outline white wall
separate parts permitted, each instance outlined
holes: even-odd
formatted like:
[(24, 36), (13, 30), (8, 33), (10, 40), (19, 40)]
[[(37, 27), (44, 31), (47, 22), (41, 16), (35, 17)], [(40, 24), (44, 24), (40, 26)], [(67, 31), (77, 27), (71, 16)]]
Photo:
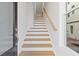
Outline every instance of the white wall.
[(0, 56), (2, 54), (9, 49), (12, 48), (13, 44), (13, 3), (9, 2), (10, 3), (6, 2), (0, 2)]
[[(58, 27), (58, 31), (55, 32), (54, 29), (51, 33), (50, 31), (51, 35), (51, 37), (54, 39), (56, 47), (57, 46), (59, 45), (59, 3), (57, 2), (48, 2), (50, 3), (45, 3), (46, 8), (50, 17), (51, 17), (52, 21), (52, 23), (53, 21), (56, 27), (57, 29)], [(51, 25), (50, 24), (50, 26), (51, 26)]]
[(18, 43), (18, 53), (22, 52), (21, 51), (21, 45), (24, 43), (22, 43), (26, 36), (27, 31), (26, 33), (27, 29), (31, 26), (33, 19), (33, 15), (34, 17), (33, 12), (33, 3), (31, 2), (19, 2), (18, 5), (18, 40), (19, 38)]
[(59, 5), (59, 14), (60, 26), (60, 38), (59, 42), (60, 46), (66, 46), (66, 3), (64, 2), (60, 2)]
[(52, 20), (52, 23), (53, 21), (55, 25), (58, 30), (59, 31), (52, 31), (52, 37), (53, 37), (55, 41), (55, 45), (57, 46), (61, 46), (66, 45), (66, 41), (65, 37), (66, 37), (65, 33), (66, 27), (65, 28), (66, 21), (65, 23), (66, 17), (65, 18), (66, 8), (65, 10), (66, 6), (65, 3), (59, 2), (61, 3), (56, 2), (50, 3), (51, 2), (45, 4), (45, 5), (47, 9), (48, 13)]
[[(53, 42), (55, 43), (51, 43), (54, 45), (53, 50), (56, 54), (58, 56), (72, 56), (79, 55), (79, 54), (78, 54), (66, 46), (66, 17), (65, 12), (66, 14), (66, 8), (65, 10), (66, 6), (64, 1), (63, 4), (61, 1), (60, 3), (56, 2), (52, 3), (48, 2), (50, 3), (45, 3), (45, 5), (47, 9), (48, 13), (52, 20), (53, 22), (53, 19), (56, 26), (58, 29), (58, 31), (57, 32), (53, 31), (50, 31), (51, 36), (52, 38), (52, 42)], [(50, 24), (50, 26), (51, 26), (51, 25)], [(52, 29), (51, 28), (51, 30), (52, 30)]]

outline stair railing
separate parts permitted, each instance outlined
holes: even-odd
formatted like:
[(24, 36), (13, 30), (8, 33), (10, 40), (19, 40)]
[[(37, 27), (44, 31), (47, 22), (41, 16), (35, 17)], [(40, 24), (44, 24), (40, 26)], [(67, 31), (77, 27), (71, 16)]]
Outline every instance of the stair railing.
[(54, 23), (51, 18), (48, 14), (47, 9), (45, 8), (43, 8), (43, 12), (44, 16), (46, 15), (48, 19), (48, 20), (50, 23), (54, 31), (57, 31), (58, 30), (54, 24)]

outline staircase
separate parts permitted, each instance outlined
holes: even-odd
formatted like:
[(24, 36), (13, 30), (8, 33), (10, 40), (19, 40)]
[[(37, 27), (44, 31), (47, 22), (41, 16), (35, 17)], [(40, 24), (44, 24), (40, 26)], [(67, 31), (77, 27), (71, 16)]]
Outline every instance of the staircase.
[(46, 20), (42, 19), (43, 18), (39, 18), (35, 20), (34, 21), (32, 27), (30, 27), (26, 34), (26, 40), (25, 38), (22, 46), (22, 50), (20, 54), (18, 55), (21, 56), (55, 56), (55, 52), (54, 54), (52, 47), (53, 49), (53, 44), (50, 37), (48, 30), (47, 24)]

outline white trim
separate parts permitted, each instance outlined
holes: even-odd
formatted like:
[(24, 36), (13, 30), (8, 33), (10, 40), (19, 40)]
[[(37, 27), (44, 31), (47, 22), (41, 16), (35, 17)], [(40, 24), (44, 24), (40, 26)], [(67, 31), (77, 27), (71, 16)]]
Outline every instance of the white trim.
[(59, 45), (62, 46), (66, 46), (66, 37), (65, 32), (66, 34), (65, 30), (66, 32), (65, 27), (65, 19), (66, 21), (65, 14), (66, 11), (65, 6), (65, 1), (64, 3), (60, 3), (59, 6), (60, 10), (59, 8), (59, 14), (60, 20), (59, 18), (60, 22), (60, 34), (59, 38), (60, 36)]

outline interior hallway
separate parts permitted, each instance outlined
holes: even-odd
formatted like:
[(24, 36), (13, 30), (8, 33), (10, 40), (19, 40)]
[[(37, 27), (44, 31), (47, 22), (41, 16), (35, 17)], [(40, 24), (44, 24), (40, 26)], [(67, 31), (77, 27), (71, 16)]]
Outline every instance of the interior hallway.
[[(63, 24), (64, 20), (63, 21), (64, 16), (63, 15), (65, 12), (65, 3), (54, 2), (52, 3), (48, 2), (50, 3), (43, 2), (45, 3), (42, 2), (38, 3), (40, 2), (36, 2), (32, 3), (34, 2), (26, 3), (28, 2), (24, 3), (20, 2), (19, 4), (18, 2), (18, 39), (19, 37), (18, 44), (18, 55), (21, 56), (58, 56), (56, 55), (61, 56), (59, 55), (65, 56), (69, 55), (70, 56), (74, 55), (78, 55), (77, 53), (67, 47), (66, 48), (65, 38), (63, 38), (64, 36), (65, 35), (61, 33), (65, 32), (63, 28), (62, 30), (61, 27), (64, 28), (64, 26), (65, 25), (60, 25), (60, 22), (61, 20), (61, 24)], [(43, 17), (40, 17), (41, 16)]]

